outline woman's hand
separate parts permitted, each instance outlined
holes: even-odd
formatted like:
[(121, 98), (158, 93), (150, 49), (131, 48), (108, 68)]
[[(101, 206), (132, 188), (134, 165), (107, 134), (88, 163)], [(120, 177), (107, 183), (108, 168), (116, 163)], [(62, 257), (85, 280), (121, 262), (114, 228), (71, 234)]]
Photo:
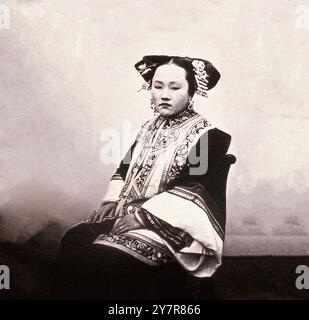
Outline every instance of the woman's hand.
[(111, 233), (118, 234), (124, 233), (128, 231), (138, 229), (145, 228), (145, 226), (136, 218), (135, 214), (129, 214), (119, 219), (115, 224), (112, 230), (111, 229)]
[(85, 219), (84, 222), (96, 223), (100, 223), (103, 222), (104, 218), (108, 216), (110, 216), (112, 217), (116, 208), (117, 204), (116, 202), (109, 202), (105, 203), (103, 202), (100, 208), (93, 211), (89, 217), (90, 218)]

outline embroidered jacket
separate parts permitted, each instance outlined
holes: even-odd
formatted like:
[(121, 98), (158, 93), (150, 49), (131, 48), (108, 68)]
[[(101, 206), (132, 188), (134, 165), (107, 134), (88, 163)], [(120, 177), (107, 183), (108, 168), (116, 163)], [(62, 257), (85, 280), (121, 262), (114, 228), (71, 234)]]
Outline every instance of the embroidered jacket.
[(225, 211), (215, 199), (216, 190), (212, 190), (213, 172), (226, 153), (230, 142), (230, 136), (214, 127), (202, 116), (192, 110), (188, 110), (173, 118), (166, 118), (159, 115), (148, 121), (143, 125), (135, 141), (112, 177), (103, 201), (117, 201), (117, 206), (113, 217), (107, 218), (118, 218), (128, 214), (134, 214), (148, 227), (144, 229), (133, 230), (119, 235), (111, 234), (101, 234), (94, 243), (112, 246), (124, 251), (151, 265), (156, 265), (177, 260), (190, 274), (199, 277), (210, 277), (221, 263), (223, 247), (225, 223)]

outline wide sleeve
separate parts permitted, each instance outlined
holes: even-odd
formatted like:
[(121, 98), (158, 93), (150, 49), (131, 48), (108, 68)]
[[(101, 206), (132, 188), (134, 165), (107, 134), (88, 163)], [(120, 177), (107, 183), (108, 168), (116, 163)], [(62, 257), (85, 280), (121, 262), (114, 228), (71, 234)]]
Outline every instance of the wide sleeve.
[[(177, 179), (163, 192), (155, 196), (144, 202), (138, 215), (149, 228), (157, 233), (163, 240), (178, 262), (191, 274), (198, 277), (210, 277), (220, 265), (222, 260), (225, 223), (225, 213), (211, 195), (212, 191), (207, 189), (209, 179), (216, 179), (214, 173), (227, 151), (230, 141), (230, 136), (217, 129), (212, 129), (201, 137), (194, 148), (190, 151), (185, 168)], [(208, 162), (207, 171), (191, 170), (201, 164), (192, 164), (190, 160), (193, 152), (206, 155)], [(201, 139), (207, 138), (207, 150), (202, 152), (201, 148), (205, 148), (205, 144), (201, 143)]]
[(106, 192), (102, 200), (102, 202), (117, 202), (119, 198), (120, 193), (124, 185), (125, 178), (128, 170), (132, 153), (136, 144), (136, 140), (131, 146), (122, 160), (115, 172), (112, 176), (108, 184), (108, 187)]

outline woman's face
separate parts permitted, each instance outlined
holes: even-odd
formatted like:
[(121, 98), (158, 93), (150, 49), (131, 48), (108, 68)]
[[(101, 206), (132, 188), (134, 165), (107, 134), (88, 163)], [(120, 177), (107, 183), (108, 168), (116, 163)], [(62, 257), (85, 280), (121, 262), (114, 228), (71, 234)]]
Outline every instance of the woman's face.
[(189, 101), (188, 88), (188, 83), (186, 79), (186, 72), (184, 68), (172, 64), (170, 65), (163, 65), (157, 68), (152, 81), (152, 86), (151, 93), (154, 104), (155, 110), (163, 116), (168, 117), (174, 116), (180, 113), (186, 109), (188, 105)]

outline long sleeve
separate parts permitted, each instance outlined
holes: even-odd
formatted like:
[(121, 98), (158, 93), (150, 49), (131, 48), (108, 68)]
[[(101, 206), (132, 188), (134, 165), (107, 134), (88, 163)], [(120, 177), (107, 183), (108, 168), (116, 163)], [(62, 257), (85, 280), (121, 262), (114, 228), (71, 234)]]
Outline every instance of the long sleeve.
[(140, 212), (136, 213), (137, 218), (141, 220), (143, 225), (149, 229), (155, 232), (171, 246), (175, 251), (179, 251), (183, 248), (187, 246), (191, 245), (194, 239), (188, 233), (181, 229), (173, 226), (165, 221), (155, 216), (145, 209), (141, 208)]
[(109, 182), (107, 190), (101, 202), (118, 201), (119, 197), (119, 195), (124, 185), (125, 178), (129, 167), (130, 161), (134, 148), (136, 144), (136, 140), (131, 146), (122, 160), (116, 171), (112, 176)]

